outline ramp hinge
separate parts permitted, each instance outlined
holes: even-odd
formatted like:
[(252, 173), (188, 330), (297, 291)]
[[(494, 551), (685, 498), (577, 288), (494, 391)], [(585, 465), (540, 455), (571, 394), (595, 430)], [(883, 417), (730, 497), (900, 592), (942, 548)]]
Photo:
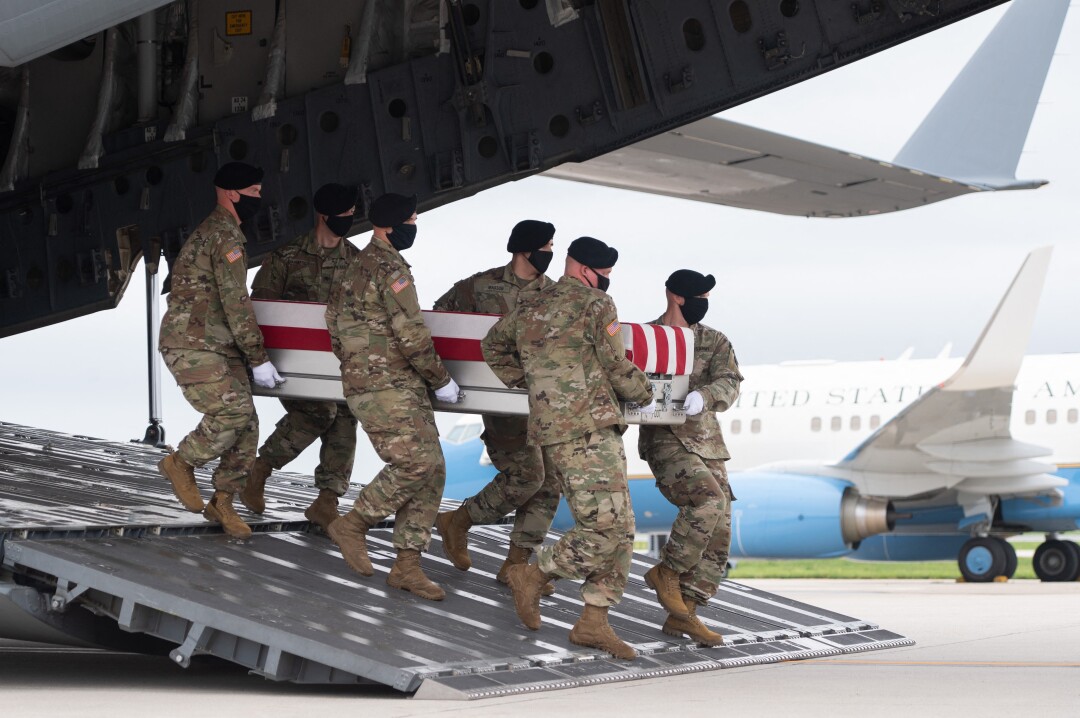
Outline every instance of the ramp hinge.
[(49, 603), (49, 607), (50, 611), (60, 613), (65, 612), (69, 604), (88, 590), (89, 586), (84, 585), (80, 586), (71, 581), (58, 579), (57, 584), (56, 591)]
[(172, 661), (183, 668), (189, 668), (191, 658), (197, 651), (201, 652), (208, 644), (214, 631), (207, 626), (193, 622), (183, 643), (175, 649), (169, 652), (169, 656)]

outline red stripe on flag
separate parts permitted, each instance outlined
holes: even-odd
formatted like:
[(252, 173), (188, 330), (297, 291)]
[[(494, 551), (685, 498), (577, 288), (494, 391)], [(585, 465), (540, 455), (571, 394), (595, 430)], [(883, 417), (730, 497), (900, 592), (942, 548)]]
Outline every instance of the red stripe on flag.
[(668, 374), (669, 353), (668, 340), (666, 331), (664, 327), (655, 325), (649, 325), (653, 328), (656, 344), (656, 352), (657, 352), (655, 372), (659, 374)]
[(484, 361), (480, 339), (463, 339), (451, 337), (433, 337), (433, 341), (436, 352), (442, 360), (455, 361)]
[(325, 329), (299, 328), (288, 326), (276, 326), (260, 325), (264, 340), (264, 344), (267, 349), (280, 349), (322, 351), (332, 351), (329, 331)]
[(636, 323), (625, 325), (632, 328), (632, 349), (628, 358), (640, 369), (644, 371), (647, 365), (649, 355), (646, 337), (642, 325)]
[(682, 375), (687, 374), (686, 363), (687, 364), (685, 334), (680, 328), (674, 328), (676, 361), (675, 369), (673, 373), (676, 375)]

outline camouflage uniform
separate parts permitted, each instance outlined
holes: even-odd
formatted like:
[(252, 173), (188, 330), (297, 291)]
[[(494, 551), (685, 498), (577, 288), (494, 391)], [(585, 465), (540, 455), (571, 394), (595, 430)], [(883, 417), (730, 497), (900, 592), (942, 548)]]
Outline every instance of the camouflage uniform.
[(620, 435), (627, 428), (617, 399), (647, 404), (652, 398), (652, 388), (646, 376), (626, 358), (614, 303), (608, 295), (566, 276), (533, 297), (521, 301), (517, 309), (496, 323), (482, 343), (485, 359), (507, 387), (527, 386), (529, 397), (528, 442), (541, 447), (545, 470), (558, 483), (576, 523), (554, 546), (543, 547), (537, 552), (539, 569), (549, 575), (585, 581), (581, 593), (586, 604), (608, 607), (619, 602), (628, 576), (633, 544), (634, 519), (627, 485), (625, 455)]
[(214, 489), (234, 493), (241, 489), (255, 457), (258, 435), (258, 424), (245, 363), (255, 367), (269, 361), (247, 292), (245, 239), (234, 216), (219, 205), (186, 241), (172, 267), (168, 309), (161, 324), (159, 350), (188, 402), (204, 416), (198, 427), (181, 441), (176, 454), (186, 463), (198, 467), (220, 456), (221, 460), (213, 476)]
[(684, 600), (703, 604), (715, 594), (728, 560), (731, 537), (731, 503), (734, 499), (728, 482), (725, 461), (730, 458), (715, 413), (729, 408), (737, 399), (742, 378), (731, 344), (724, 334), (699, 323), (692, 326), (695, 341), (694, 364), (689, 384), (691, 391), (698, 391), (704, 399), (704, 410), (681, 425), (641, 425), (639, 435), (639, 455), (648, 462), (660, 491), (679, 511), (661, 557), (662, 561), (679, 574)]
[(381, 459), (388, 464), (360, 492), (352, 510), (370, 527), (396, 511), (394, 546), (399, 549), (426, 550), (445, 482), (445, 465), (427, 389), (447, 386), (451, 378), (435, 351), (429, 330), (423, 322), (409, 265), (389, 243), (373, 239), (351, 263), (340, 283), (332, 289), (326, 317), (334, 351), (340, 360), (344, 391), (350, 410), (360, 422)]
[[(259, 450), (259, 455), (268, 461), (274, 469), (281, 469), (317, 439), (321, 439), (320, 461), (314, 472), (315, 487), (319, 489), (327, 489), (340, 496), (347, 492), (355, 453), (357, 422), (345, 406), (338, 403), (281, 399), (287, 413), (278, 423), (275, 430)], [(335, 248), (321, 248), (314, 229), (294, 241), (271, 254), (256, 275), (252, 287), (252, 299), (263, 299), (327, 303), (332, 287), (338, 283), (358, 250), (344, 238)]]
[[(490, 459), (499, 472), (493, 480), (478, 493), (463, 504), (473, 524), (490, 523), (516, 510), (514, 529), (511, 534), (511, 541), (518, 546), (534, 548), (542, 544), (558, 506), (559, 492), (553, 476), (545, 483), (540, 446), (526, 442), (527, 417), (483, 415), (485, 431), (482, 437)], [(471, 313), (508, 314), (517, 306), (519, 299), (533, 295), (551, 283), (543, 273), (537, 279), (525, 280), (516, 276), (511, 263), (501, 267), (492, 268), (460, 281), (435, 302), (434, 310)]]

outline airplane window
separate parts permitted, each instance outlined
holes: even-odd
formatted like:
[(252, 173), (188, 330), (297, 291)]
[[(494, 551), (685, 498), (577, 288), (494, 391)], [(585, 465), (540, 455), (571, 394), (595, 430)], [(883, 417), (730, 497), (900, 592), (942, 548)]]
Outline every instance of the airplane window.
[(1036, 413), (1034, 410), (1029, 410), (1025, 412), (1025, 424), (1031, 425), (1035, 423)]
[(1078, 419), (1078, 409), (1069, 409), (1067, 413), (1067, 419), (1068, 423), (1077, 423)]
[(1057, 411), (1054, 409), (1048, 409), (1046, 415), (1046, 424), (1056, 424), (1057, 420)]
[(869, 428), (873, 430), (879, 427), (880, 423), (880, 417), (877, 415), (871, 415), (869, 422)]
[(852, 416), (850, 422), (850, 426), (851, 430), (859, 430), (861, 427), (861, 417), (857, 416)]
[(472, 424), (466, 427), (467, 430), (463, 441), (468, 441), (481, 435), (484, 428), (482, 424)]
[(452, 428), (448, 433), (446, 439), (448, 443), (454, 444), (458, 444), (462, 442), (461, 438), (463, 435), (466, 427), (458, 425)]
[(741, 420), (736, 419), (731, 422), (731, 432), (734, 434), (739, 434), (741, 431)]
[(751, 423), (751, 428), (750, 426), (751, 433), (759, 433), (761, 429), (761, 419), (753, 419)]
[(813, 417), (811, 421), (811, 431), (815, 432), (819, 432), (822, 427), (822, 421), (820, 417)]
[(832, 431), (839, 431), (842, 427), (842, 421), (841, 417), (835, 416), (831, 420), (830, 427)]

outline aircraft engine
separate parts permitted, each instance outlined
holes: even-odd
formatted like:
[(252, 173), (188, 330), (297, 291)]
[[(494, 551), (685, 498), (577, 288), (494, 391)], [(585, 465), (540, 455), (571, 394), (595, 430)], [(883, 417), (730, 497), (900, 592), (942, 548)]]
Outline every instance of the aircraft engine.
[(737, 500), (733, 505), (732, 536), (732, 555), (744, 557), (799, 558), (821, 558), (841, 556), (850, 553), (864, 538), (891, 531), (896, 521), (891, 502), (882, 499), (863, 497), (849, 483), (828, 477), (766, 472), (741, 473), (732, 477), (732, 488)]

